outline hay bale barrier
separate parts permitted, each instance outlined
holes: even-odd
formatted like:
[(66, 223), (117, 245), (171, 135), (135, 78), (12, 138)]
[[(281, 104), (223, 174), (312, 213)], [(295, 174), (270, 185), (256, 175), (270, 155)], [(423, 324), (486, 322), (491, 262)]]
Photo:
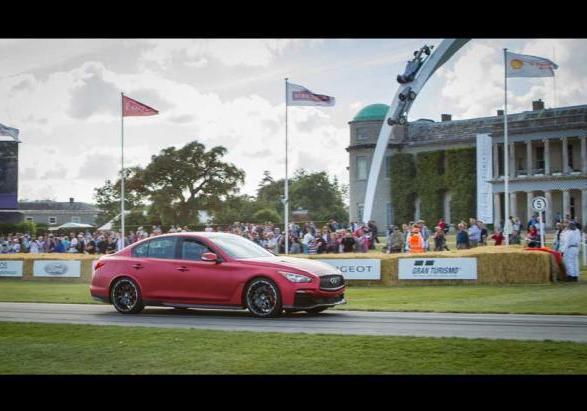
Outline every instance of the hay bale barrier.
[[(421, 254), (348, 253), (340, 254), (296, 255), (293, 256), (314, 259), (379, 259), (381, 263), (381, 280), (348, 280), (349, 285), (385, 285), (389, 286), (410, 284), (415, 285), (487, 284), (542, 284), (562, 279), (564, 275), (551, 253), (526, 251), (521, 246), (499, 247), (486, 246), (467, 250), (454, 250), (442, 252), (429, 252)], [(83, 283), (89, 283), (91, 278), (92, 264), (99, 256), (78, 254), (10, 254), (0, 255), (0, 261), (23, 261), (23, 277), (0, 277), (0, 281), (4, 279), (20, 279), (24, 281), (49, 281)], [(398, 280), (399, 258), (457, 258), (459, 257), (473, 257), (477, 259), (477, 280)], [(81, 262), (81, 277), (39, 277), (33, 276), (33, 266), (35, 260), (53, 260), (57, 261), (76, 260)]]
[[(6, 254), (0, 255), (0, 262), (5, 261), (23, 261), (23, 273), (22, 277), (4, 277), (0, 276), (0, 282), (4, 279), (30, 281), (84, 283), (89, 283), (91, 279), (92, 267), (92, 262), (100, 257), (99, 255), (77, 254), (41, 253), (39, 254)], [(80, 277), (39, 277), (33, 275), (34, 262), (38, 260), (63, 261), (80, 261)]]
[[(553, 256), (545, 252), (530, 252), (519, 246), (501, 247), (492, 247), (488, 246), (465, 250), (455, 250), (440, 252), (430, 252), (418, 254), (351, 253), (345, 254), (324, 254), (307, 256), (312, 259), (334, 259), (338, 258), (355, 259), (381, 259), (381, 280), (348, 280), (349, 285), (363, 285), (368, 282), (381, 285), (403, 285), (410, 284), (433, 285), (470, 284), (544, 284), (560, 278), (560, 270)], [(460, 257), (469, 257), (477, 259), (477, 280), (399, 280), (399, 258), (458, 258)]]

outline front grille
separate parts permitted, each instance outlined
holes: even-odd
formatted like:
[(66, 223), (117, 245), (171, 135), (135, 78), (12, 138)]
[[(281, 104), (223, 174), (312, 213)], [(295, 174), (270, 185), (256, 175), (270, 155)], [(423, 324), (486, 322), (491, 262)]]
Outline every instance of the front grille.
[(329, 275), (320, 277), (320, 290), (335, 290), (339, 289), (345, 285), (345, 281), (343, 275)]

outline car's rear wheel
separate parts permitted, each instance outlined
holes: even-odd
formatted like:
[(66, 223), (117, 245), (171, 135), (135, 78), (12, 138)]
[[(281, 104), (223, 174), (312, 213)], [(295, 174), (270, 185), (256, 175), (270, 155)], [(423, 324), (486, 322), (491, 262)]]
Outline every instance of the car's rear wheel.
[(136, 314), (143, 310), (145, 306), (142, 300), (140, 291), (138, 286), (132, 279), (126, 278), (121, 278), (116, 281), (111, 290), (111, 301), (117, 311), (124, 314)]
[(324, 311), (330, 307), (316, 307), (318, 308), (314, 308), (306, 310), (305, 311), (310, 314), (316, 314)]
[(252, 281), (248, 286), (245, 294), (247, 307), (252, 314), (258, 317), (275, 317), (280, 316), (283, 310), (281, 296), (278, 287), (273, 281), (265, 278), (259, 278)]

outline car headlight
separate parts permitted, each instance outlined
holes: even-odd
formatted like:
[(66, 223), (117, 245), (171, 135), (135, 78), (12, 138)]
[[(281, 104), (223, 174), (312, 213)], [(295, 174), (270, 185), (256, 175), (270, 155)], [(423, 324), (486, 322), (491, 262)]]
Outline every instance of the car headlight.
[(290, 282), (299, 283), (304, 283), (311, 282), (312, 279), (309, 277), (304, 275), (293, 273), (280, 271), (278, 272), (290, 281)]

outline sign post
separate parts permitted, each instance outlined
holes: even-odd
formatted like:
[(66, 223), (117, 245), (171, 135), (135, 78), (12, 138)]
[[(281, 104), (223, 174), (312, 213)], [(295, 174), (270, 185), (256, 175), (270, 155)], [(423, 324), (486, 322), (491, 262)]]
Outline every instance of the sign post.
[(547, 207), (547, 202), (545, 197), (535, 197), (532, 201), (532, 206), (533, 210), (539, 213), (540, 234), (541, 242), (541, 247), (544, 248), (545, 242), (544, 235), (545, 237), (545, 225), (543, 213), (544, 213)]

